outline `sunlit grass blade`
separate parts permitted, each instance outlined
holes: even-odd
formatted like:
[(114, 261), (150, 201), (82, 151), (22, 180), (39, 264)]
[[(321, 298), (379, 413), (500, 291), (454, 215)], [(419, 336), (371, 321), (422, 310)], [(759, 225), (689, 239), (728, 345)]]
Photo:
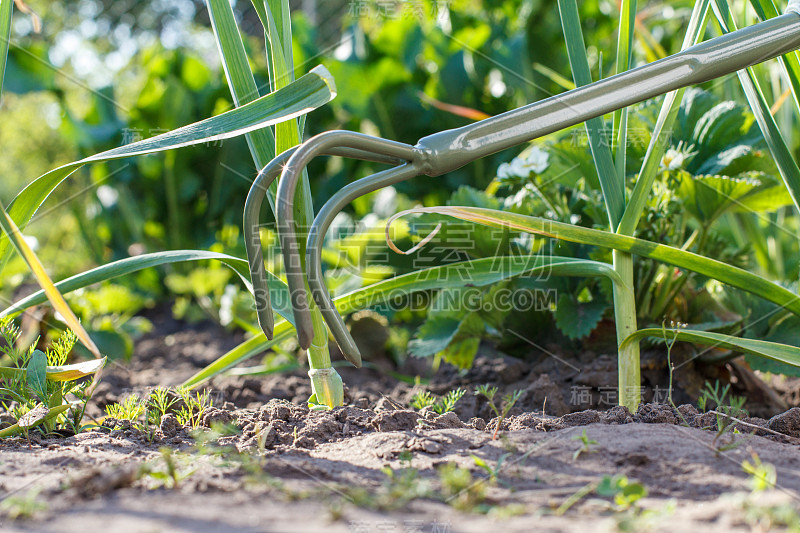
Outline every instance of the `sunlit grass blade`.
[(638, 331), (626, 339), (624, 343), (635, 343), (646, 337), (652, 337), (665, 339), (669, 342), (676, 340), (736, 351), (770, 359), (791, 365), (800, 367), (800, 348), (779, 343), (735, 337), (718, 333), (681, 329), (646, 328)]
[(49, 301), (55, 310), (60, 313), (66, 324), (77, 336), (83, 345), (98, 359), (103, 358), (99, 350), (53, 283), (39, 259), (27, 243), (14, 222), (5, 210), (4, 206), (0, 202), (0, 227), (23, 258)]
[[(752, 67), (737, 73), (749, 104), (781, 176), (791, 196), (798, 213), (800, 213), (800, 169), (795, 161), (791, 151), (784, 140), (781, 132), (777, 125), (759, 85), (755, 72)], [(717, 19), (724, 33), (735, 31), (736, 26), (726, 0), (714, 0), (714, 11)]]
[[(264, 96), (246, 105), (208, 119), (144, 140), (116, 148), (52, 170), (31, 183), (18, 194), (9, 208), (8, 213), (18, 226), (23, 228), (51, 192), (67, 177), (86, 164), (163, 151), (238, 136), (306, 113), (330, 101), (336, 94), (330, 75), (324, 67), (316, 67), (311, 72), (284, 89)], [(7, 240), (3, 239), (0, 243), (0, 266), (5, 265), (10, 253)]]
[[(266, 8), (271, 58), (273, 83), (276, 88), (280, 88), (294, 80), (294, 70), (292, 60), (292, 35), (289, 14), (288, 0), (266, 0)], [(313, 206), (312, 199), (307, 171), (304, 169), (301, 184), (295, 195), (294, 202), (294, 217), (297, 228), (305, 228), (310, 227), (313, 216)], [(301, 139), (301, 134), (298, 122), (294, 119), (275, 125), (276, 153), (281, 153), (299, 144)], [(303, 247), (305, 239), (300, 238), (301, 257), (304, 256)], [(314, 316), (314, 320), (322, 324), (321, 318)]]
[[(198, 250), (177, 250), (145, 254), (120, 260), (103, 265), (68, 278), (54, 285), (64, 295), (81, 288), (156, 266), (191, 261), (214, 260), (221, 262), (236, 272), (251, 293), (248, 264), (246, 260), (220, 253)], [(275, 312), (289, 321), (293, 321), (293, 314), (290, 307), (287, 285), (267, 271), (271, 301)], [(30, 307), (46, 301), (46, 297), (43, 291), (37, 291), (0, 312), (0, 316), (15, 315)]]
[(268, 32), (272, 56), (274, 82), (278, 88), (294, 80), (294, 66), (292, 44), (292, 33), (289, 4), (289, 0), (265, 0), (268, 25)]
[(261, 332), (230, 350), (186, 380), (181, 386), (190, 388), (194, 388), (233, 367), (267, 350), (271, 347), (289, 339), (294, 335), (294, 327), (288, 322), (284, 320), (275, 324), (272, 340), (268, 340), (265, 335)]
[[(106, 365), (107, 357), (102, 358), (69, 365), (51, 366), (46, 366), (46, 379), (53, 381), (71, 381), (92, 375), (100, 371)], [(10, 367), (0, 367), (0, 376), (7, 378), (16, 378), (20, 377), (25, 373), (26, 369)]]
[[(345, 294), (334, 299), (337, 310), (345, 315), (386, 301), (395, 295), (450, 287), (463, 286), (464, 276), (468, 276), (470, 285), (478, 287), (486, 286), (521, 275), (546, 272), (569, 276), (606, 276), (615, 283), (620, 282), (611, 266), (605, 263), (566, 257), (543, 257), (539, 256), (521, 257), (492, 257), (431, 268), (402, 275)], [(270, 347), (291, 337), (294, 331), (292, 325), (284, 320), (275, 324), (274, 337), (270, 342), (262, 333), (250, 339), (225, 354), (187, 380), (183, 385), (194, 387), (264, 351)]]
[(427, 208), (418, 208), (406, 211), (402, 214), (419, 213), (436, 213), (488, 226), (526, 232), (562, 240), (617, 250), (662, 262), (700, 274), (756, 295), (784, 307), (795, 314), (800, 315), (800, 296), (781, 286), (757, 275), (719, 261), (673, 247), (633, 237), (616, 234), (606, 231), (578, 226), (547, 219), (481, 208), (457, 206), (442, 206)]
[[(622, 0), (620, 6), (620, 20), (616, 59), (616, 74), (629, 70), (632, 59), (632, 48), (636, 16), (637, 0)], [(628, 112), (627, 107), (614, 112), (611, 129), (613, 138), (616, 142), (615, 166), (617, 173), (617, 178), (624, 186), (626, 169), (627, 125)]]
[(576, 88), (575, 83), (572, 81), (564, 77), (549, 67), (540, 63), (536, 62), (532, 65), (533, 70), (546, 77), (561, 87), (566, 90), (572, 90)]
[[(625, 209), (625, 196), (624, 185), (618, 178), (608, 141), (603, 135), (605, 130), (602, 118), (595, 118), (586, 122), (586, 128), (591, 151), (600, 182), (612, 231), (616, 228)], [(577, 87), (591, 84), (592, 80), (582, 32), (576, 0), (559, 0), (558, 4), (561, 17), (561, 21), (574, 81)]]
[[(208, 11), (222, 60), (222, 66), (226, 76), (234, 102), (237, 107), (244, 105), (258, 98), (260, 93), (248, 61), (243, 42), (236, 23), (231, 5), (227, 0), (208, 0)], [(262, 168), (275, 156), (275, 141), (273, 132), (269, 127), (246, 134), (246, 139), (252, 156), (257, 167)], [(256, 0), (252, 2), (263, 24), (267, 16), (262, 1)], [(269, 199), (274, 206), (275, 186), (270, 188)]]
[(644, 51), (647, 62), (652, 62), (663, 58), (669, 55), (661, 44), (653, 35), (646, 25), (639, 20), (636, 20), (636, 36), (638, 42)]
[[(68, 410), (72, 406), (68, 404), (57, 406), (57, 407), (50, 408), (47, 415), (27, 428), (29, 430), (60, 415)], [(22, 432), (24, 430), (17, 423), (1, 430), (0, 431), (0, 439), (10, 437)]]
[(2, 95), (2, 89), (9, 45), (10, 41), (10, 34), (11, 22), (14, 0), (0, 0), (0, 95)]
[[(780, 57), (779, 61), (786, 75), (789, 82), (793, 99), (796, 108), (800, 113), (800, 57), (796, 51)], [(751, 0), (750, 2), (757, 14), (762, 21), (779, 16), (780, 14), (773, 0)]]
[[(686, 89), (680, 89), (666, 94), (659, 113), (643, 163), (619, 226), (617, 232), (624, 235), (633, 235), (652, 189), (653, 184), (657, 176), (663, 156), (669, 145), (669, 137), (678, 114), (681, 102)], [(709, 0), (700, 0), (695, 4), (682, 46), (683, 50), (701, 41), (705, 30), (708, 14)]]

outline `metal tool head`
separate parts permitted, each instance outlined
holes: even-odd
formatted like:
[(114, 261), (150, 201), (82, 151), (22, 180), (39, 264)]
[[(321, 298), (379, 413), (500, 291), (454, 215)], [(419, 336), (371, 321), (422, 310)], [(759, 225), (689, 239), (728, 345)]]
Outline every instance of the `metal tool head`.
[[(291, 303), (301, 348), (308, 349), (313, 339), (313, 328), (307, 299), (300, 254), (297, 244), (297, 234), (305, 236), (305, 232), (298, 231), (294, 224), (294, 192), (303, 170), (310, 160), (317, 155), (331, 155), (395, 165), (403, 162), (411, 153), (412, 147), (391, 141), (377, 140), (367, 136), (350, 132), (330, 132), (280, 154), (261, 170), (251, 188), (245, 204), (244, 221), (244, 236), (259, 325), (268, 338), (272, 338), (274, 326), (273, 314), (260, 237), (260, 213), (263, 201), (275, 179), (283, 173), (282, 183), (287, 184), (279, 189), (275, 204), (278, 233), (283, 252)], [(351, 352), (344, 356), (356, 366), (360, 366), (360, 354)], [(301, 157), (294, 158), (299, 151)]]

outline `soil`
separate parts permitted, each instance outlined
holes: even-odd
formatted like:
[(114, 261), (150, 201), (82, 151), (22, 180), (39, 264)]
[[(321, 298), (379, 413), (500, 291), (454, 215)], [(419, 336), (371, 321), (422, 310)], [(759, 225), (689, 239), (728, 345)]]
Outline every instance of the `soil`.
[[(611, 361), (604, 355), (581, 356), (578, 372), (558, 362), (558, 352), (523, 362), (486, 347), (467, 373), (444, 367), (432, 375), (420, 361), (412, 360), (392, 372), (429, 379), (426, 385), (413, 385), (388, 375), (389, 359), (375, 350), (372, 369), (338, 368), (347, 386), (345, 407), (318, 412), (304, 407), (311, 390), (303, 372), (256, 377), (221, 377), (210, 383), (215, 406), (205, 412), (199, 433), (178, 424), (174, 415), (166, 415), (159, 426), (144, 430), (107, 418), (102, 428), (66, 437), (19, 437), (0, 441), (0, 530), (7, 531), (209, 532), (214, 531), (485, 532), (488, 527), (505, 531), (557, 531), (674, 530), (733, 531), (767, 530), (782, 522), (800, 518), (800, 407), (775, 413), (775, 402), (788, 403), (797, 388), (792, 382), (760, 402), (720, 437), (715, 413), (700, 413), (688, 403), (675, 409), (663, 403), (645, 402), (636, 413), (602, 404), (602, 388), (617, 379)], [(210, 324), (186, 325), (162, 313), (155, 317), (156, 330), (137, 342), (132, 362), (109, 364), (89, 414), (98, 415), (104, 405), (156, 385), (176, 385), (242, 340)], [(418, 411), (406, 408), (412, 395), (424, 387), (437, 395), (470, 385), (454, 412), (438, 414), (429, 408)], [(501, 422), (484, 400), (471, 393), (475, 384), (494, 383), (502, 394), (517, 389), (525, 391), (509, 416)], [(629, 506), (603, 493), (600, 486), (606, 476), (619, 475), (646, 488), (647, 495)], [(756, 493), (742, 463), (756, 459), (778, 472), (775, 488)], [(698, 375), (675, 376), (674, 399), (690, 395)], [(748, 386), (747, 371), (733, 364), (722, 370), (739, 391)], [(656, 369), (645, 369), (646, 389), (661, 382)], [(584, 408), (579, 399), (607, 410)]]

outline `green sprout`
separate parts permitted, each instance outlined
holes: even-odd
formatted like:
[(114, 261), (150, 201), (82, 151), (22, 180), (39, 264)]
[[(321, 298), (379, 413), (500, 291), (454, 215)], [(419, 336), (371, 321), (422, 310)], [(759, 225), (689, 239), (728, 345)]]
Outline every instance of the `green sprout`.
[(459, 388), (449, 392), (443, 397), (438, 399), (428, 391), (421, 391), (416, 393), (411, 399), (410, 404), (412, 408), (420, 410), (427, 407), (431, 407), (433, 411), (440, 415), (454, 410), (457, 403), (466, 393), (465, 389)]
[(453, 463), (448, 463), (438, 469), (438, 475), (441, 486), (441, 491), (444, 501), (456, 509), (463, 511), (473, 511), (477, 507), (483, 504), (486, 498), (486, 485), (485, 480), (474, 480), (472, 474), (469, 469), (461, 467)]
[(128, 421), (134, 424), (145, 413), (146, 407), (146, 401), (141, 399), (137, 394), (130, 394), (124, 401), (107, 405), (105, 409), (106, 415), (119, 421)]
[(498, 483), (499, 479), (498, 476), (507, 458), (512, 455), (509, 453), (504, 453), (499, 458), (494, 466), (492, 466), (485, 460), (473, 454), (469, 454), (476, 466), (477, 466), (483, 470), (489, 475), (489, 479), (491, 483)]
[(213, 407), (213, 401), (210, 396), (210, 392), (206, 390), (192, 394), (191, 391), (185, 388), (179, 388), (178, 391), (180, 397), (184, 404), (180, 409), (176, 415), (179, 422), (183, 425), (190, 425), (192, 429), (198, 429), (208, 408)]
[(42, 488), (36, 488), (20, 495), (12, 495), (0, 501), (0, 511), (12, 520), (32, 518), (36, 513), (46, 511), (48, 507), (47, 503), (38, 498)]
[(599, 451), (590, 447), (599, 444), (598, 441), (588, 438), (587, 431), (588, 430), (584, 429), (581, 435), (572, 436), (571, 440), (580, 441), (580, 447), (575, 450), (572, 457), (573, 461), (577, 460), (582, 453), (593, 453)]
[(760, 492), (774, 488), (777, 480), (777, 474), (775, 466), (769, 463), (763, 463), (757, 453), (753, 451), (751, 454), (752, 461), (745, 459), (741, 464), (742, 470), (750, 476), (750, 482), (753, 492)]
[(734, 448), (740, 444), (732, 437), (736, 432), (735, 423), (737, 418), (747, 417), (747, 413), (743, 408), (746, 398), (730, 394), (730, 383), (721, 388), (718, 379), (713, 387), (707, 381), (697, 404), (704, 412), (713, 404), (715, 410), (707, 410), (715, 415), (716, 423), (716, 433), (712, 444), (717, 454)]
[(496, 414), (498, 421), (492, 436), (492, 440), (496, 440), (501, 426), (503, 422), (515, 404), (525, 392), (522, 390), (516, 390), (505, 395), (502, 400), (501, 406), (499, 409), (494, 400), (499, 390), (496, 386), (490, 386), (486, 384), (476, 387), (475, 394), (486, 398), (492, 411)]
[(159, 424), (164, 415), (171, 409), (178, 400), (172, 396), (169, 388), (161, 386), (154, 389), (150, 392), (147, 402), (148, 419), (151, 424)]
[(614, 502), (619, 510), (624, 510), (628, 509), (636, 503), (640, 499), (647, 496), (648, 492), (647, 488), (640, 483), (630, 481), (626, 476), (620, 475), (611, 476), (605, 475), (596, 487), (596, 493), (600, 496), (613, 498)]
[(150, 461), (144, 464), (141, 471), (141, 475), (147, 476), (155, 480), (161, 486), (175, 490), (179, 488), (182, 481), (194, 474), (195, 469), (184, 469), (180, 463), (189, 463), (190, 456), (176, 456), (171, 448), (163, 447), (159, 449), (160, 455), (159, 460)]

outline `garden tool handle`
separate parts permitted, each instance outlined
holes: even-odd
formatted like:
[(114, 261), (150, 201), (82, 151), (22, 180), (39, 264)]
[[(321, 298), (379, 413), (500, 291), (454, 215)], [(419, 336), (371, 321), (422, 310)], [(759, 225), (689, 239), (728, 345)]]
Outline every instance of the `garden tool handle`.
[(424, 174), (437, 176), (461, 167), (477, 159), (671, 91), (708, 81), (795, 50), (800, 48), (800, 1), (793, 0), (787, 10), (791, 12), (692, 46), (679, 53), (599, 81), (460, 128), (444, 131), (422, 138), (416, 147), (422, 154)]

